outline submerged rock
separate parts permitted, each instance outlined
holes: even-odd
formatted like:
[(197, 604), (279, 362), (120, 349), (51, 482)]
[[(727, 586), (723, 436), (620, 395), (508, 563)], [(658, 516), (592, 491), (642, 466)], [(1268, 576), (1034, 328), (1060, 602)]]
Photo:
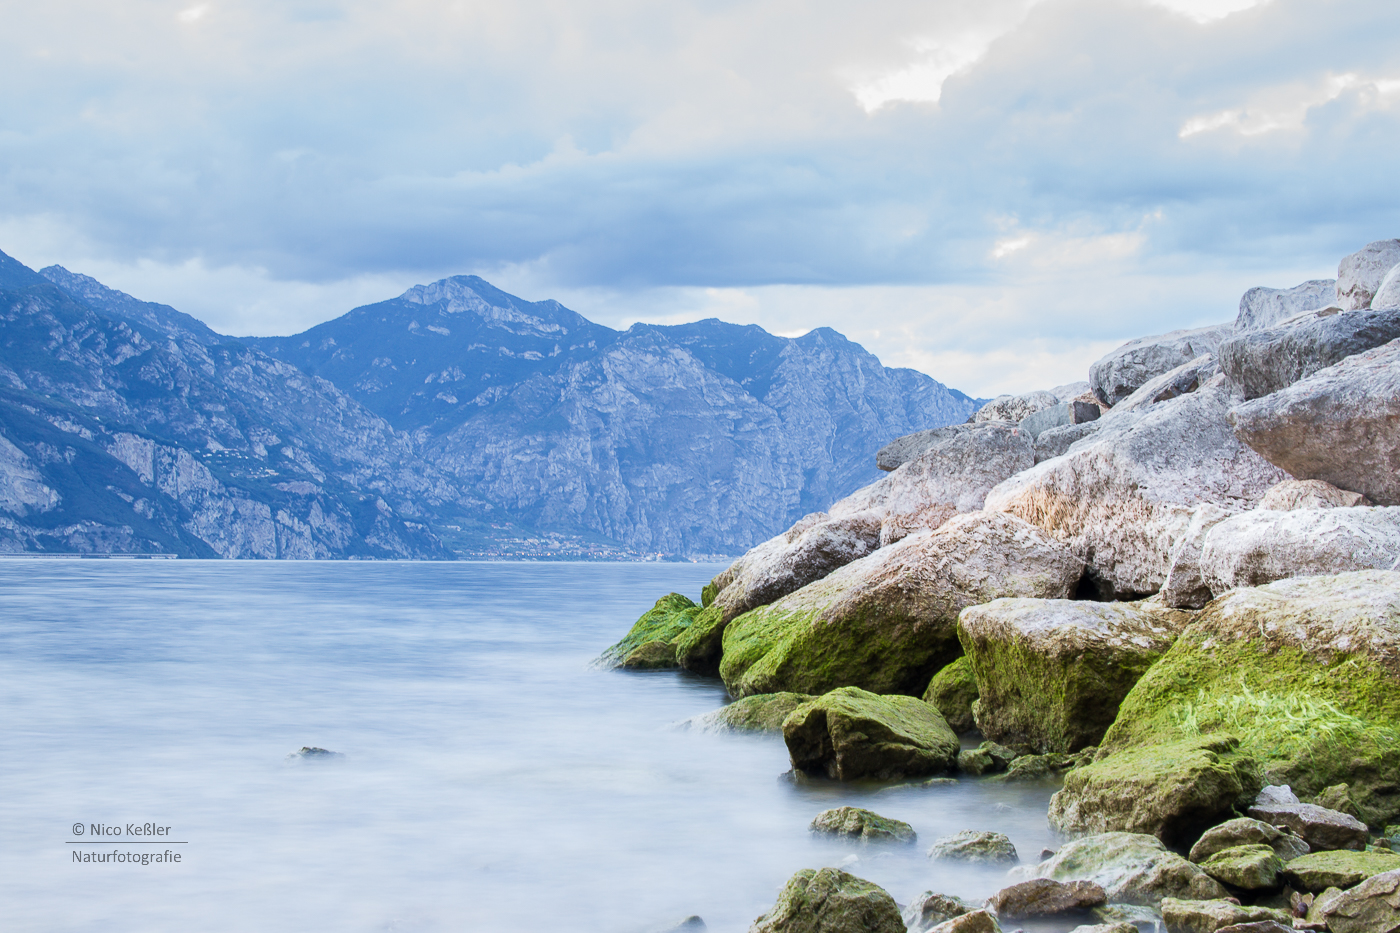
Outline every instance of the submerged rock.
[(811, 695), (790, 693), (752, 695), (736, 701), (718, 710), (690, 720), (690, 724), (703, 731), (781, 732), (783, 722), (790, 713), (799, 706), (813, 699)]
[(847, 684), (886, 694), (922, 695), (934, 674), (963, 653), (957, 638), (956, 616), (963, 608), (1003, 596), (1070, 596), (1082, 572), (1082, 563), (1069, 549), (1028, 524), (1008, 515), (982, 512), (959, 516), (934, 531), (919, 532), (853, 563), (771, 605), (743, 614), (726, 627), (720, 672), (731, 696), (787, 690), (816, 694)]
[(1229, 414), (1235, 433), (1242, 442), (1297, 479), (1322, 479), (1340, 488), (1360, 492), (1379, 505), (1400, 505), (1400, 433), (1395, 427), (1400, 421), (1400, 339), (1349, 357), (1272, 394), (1235, 407)]
[(1064, 882), (1080, 880), (1093, 881), (1103, 888), (1109, 902), (1154, 906), (1166, 897), (1205, 899), (1226, 897), (1225, 889), (1195, 865), (1168, 849), (1155, 836), (1115, 832), (1082, 837), (1067, 843), (1052, 857), (1034, 866), (1026, 866), (1013, 870), (1013, 875), (1029, 878), (1049, 878)]
[(1335, 850), (1311, 853), (1289, 862), (1284, 871), (1289, 881), (1301, 890), (1312, 892), (1322, 892), (1331, 887), (1350, 888), (1371, 877), (1389, 872), (1400, 871), (1400, 855), (1388, 852)]
[(1264, 907), (1245, 907), (1231, 901), (1220, 899), (1205, 900), (1166, 898), (1161, 903), (1162, 915), (1169, 933), (1213, 933), (1233, 925), (1265, 921), (1287, 923), (1291, 928), (1291, 917), (1287, 912)]
[(1103, 887), (1091, 881), (1073, 881), (1065, 883), (1046, 878), (1039, 878), (1021, 882), (1003, 889), (989, 899), (986, 906), (1002, 920), (1047, 917), (1083, 911), (1104, 904), (1107, 897)]
[(1137, 339), (1129, 342), (1091, 365), (1089, 381), (1097, 398), (1106, 405), (1115, 406), (1152, 379), (1207, 354), (1214, 355), (1219, 343), (1233, 332), (1233, 324), (1223, 324), (1190, 330), (1178, 330), (1165, 334)]
[(1045, 780), (1086, 765), (1092, 762), (1097, 749), (1089, 747), (1072, 754), (1054, 752), (1041, 755), (1021, 755), (1012, 760), (1004, 773), (997, 776), (994, 780), (1004, 783)]
[(959, 636), (978, 688), (977, 726), (992, 741), (1029, 745), (1038, 752), (1071, 752), (1097, 745), (1117, 715), (1118, 706), (1138, 679), (1168, 648), (1193, 617), (1191, 613), (1167, 609), (1159, 603), (1095, 603), (1082, 601), (1004, 598), (963, 610), (959, 618)]
[(298, 750), (287, 755), (287, 760), (331, 760), (344, 758), (345, 754), (317, 747), (304, 746)]
[(1263, 821), (1251, 818), (1236, 818), (1211, 828), (1192, 846), (1189, 857), (1192, 862), (1200, 863), (1217, 853), (1237, 846), (1256, 845), (1268, 846), (1285, 862), (1308, 853), (1311, 848), (1299, 836)]
[(947, 665), (933, 677), (923, 695), (923, 699), (937, 708), (954, 731), (958, 733), (969, 732), (977, 727), (972, 708), (978, 697), (978, 685), (969, 660), (965, 655)]
[(652, 669), (677, 667), (675, 648), (675, 640), (695, 622), (696, 617), (704, 610), (688, 598), (678, 593), (671, 593), (658, 599), (652, 608), (641, 616), (624, 638), (603, 652), (594, 663), (603, 668)]
[(1370, 878), (1348, 891), (1340, 893), (1319, 906), (1318, 917), (1324, 920), (1332, 933), (1400, 933), (1400, 871), (1390, 871)]
[(1019, 857), (1008, 837), (1001, 833), (968, 830), (936, 840), (928, 853), (929, 859), (967, 862), (977, 864), (1009, 865), (1019, 863)]
[(862, 778), (888, 779), (926, 775), (948, 771), (955, 763), (959, 747), (958, 739), (935, 708), (920, 700), (903, 696), (880, 696), (851, 686), (832, 691), (795, 709), (783, 723), (784, 737), (795, 769), (846, 781)]
[(809, 828), (814, 833), (849, 838), (865, 843), (880, 842), (889, 842), (912, 844), (916, 842), (917, 836), (910, 824), (884, 817), (869, 810), (855, 807), (844, 806), (824, 811), (815, 818)]
[(749, 933), (905, 933), (905, 927), (894, 899), (879, 886), (834, 868), (825, 868), (818, 870), (804, 869), (792, 876), (781, 891), (774, 907), (750, 926)]
[(1076, 927), (1069, 933), (1139, 933), (1139, 928), (1134, 924), (1126, 922), (1113, 922), (1109, 923), (1082, 925)]
[(973, 911), (976, 907), (954, 896), (940, 894), (929, 891), (920, 895), (903, 911), (903, 919), (910, 933), (924, 933), (940, 924)]
[(1221, 520), (1207, 533), (1199, 562), (1206, 585), (1217, 595), (1239, 587), (1257, 586), (1283, 579), (1365, 570), (1391, 570), (1400, 559), (1400, 507), (1359, 507), (1271, 511), (1257, 510)]

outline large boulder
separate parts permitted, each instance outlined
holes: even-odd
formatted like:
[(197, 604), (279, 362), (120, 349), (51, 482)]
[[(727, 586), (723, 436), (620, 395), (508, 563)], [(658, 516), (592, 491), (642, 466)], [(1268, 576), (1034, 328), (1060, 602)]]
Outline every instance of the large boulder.
[(1151, 379), (1121, 401), (1110, 410), (1115, 417), (1127, 412), (1142, 410), (1163, 401), (1196, 391), (1219, 373), (1220, 367), (1214, 355), (1205, 354)]
[(814, 834), (831, 836), (863, 843), (893, 843), (912, 844), (917, 841), (917, 835), (911, 826), (904, 822), (884, 817), (869, 810), (855, 807), (844, 806), (823, 811), (811, 823), (809, 829)]
[(1241, 299), (1233, 330), (1237, 334), (1266, 329), (1299, 313), (1324, 307), (1336, 301), (1336, 279), (1308, 280), (1290, 289), (1279, 289), (1263, 287), (1252, 288), (1245, 292)]
[(1303, 480), (1287, 480), (1270, 489), (1257, 506), (1259, 510), (1290, 511), (1298, 509), (1347, 508), (1359, 506), (1368, 506), (1373, 504), (1362, 494), (1341, 489), (1321, 480), (1307, 479)]
[(988, 491), (1003, 480), (1035, 464), (1030, 439), (1019, 434), (1014, 425), (998, 422), (959, 426), (923, 450), (915, 459), (902, 465), (889, 476), (850, 495), (830, 508), (833, 519), (853, 519), (864, 514), (880, 517), (879, 544), (886, 547), (917, 530), (937, 528), (957, 514), (981, 510)]
[(1228, 518), (1213, 526), (1205, 537), (1200, 563), (1203, 580), (1212, 592), (1219, 595), (1235, 588), (1257, 586), (1288, 578), (1364, 570), (1390, 570), (1400, 562), (1400, 507), (1358, 507), (1281, 511), (1257, 510)]
[(1227, 817), (1254, 797), (1262, 783), (1254, 760), (1239, 753), (1238, 740), (1225, 734), (1123, 749), (1067, 773), (1063, 788), (1052, 797), (1048, 816), (1052, 826), (1065, 833), (1097, 833), (1120, 831), (1153, 835), (1172, 845), (1184, 846), (1195, 840), (1203, 830)]
[[(1400, 811), (1400, 704), (1400, 572), (1365, 571), (1328, 576), (1302, 577), (1229, 592), (1212, 601), (1125, 698), (1092, 766), (1071, 773), (1051, 812), (1075, 807), (1079, 823), (1102, 826), (1113, 814), (1097, 813), (1089, 796), (1073, 802), (1086, 773), (1119, 769), (1120, 794), (1114, 797), (1101, 781), (1094, 791), (1116, 806), (1144, 780), (1151, 758), (1177, 754), (1172, 747), (1220, 739), (1220, 757), (1255, 759), (1270, 784), (1287, 784), (1308, 796), (1340, 783), (1349, 783), (1351, 799), (1372, 825), (1380, 825)], [(1272, 820), (1252, 810), (1251, 817)]]
[(1313, 804), (1307, 804), (1296, 801), (1286, 802), (1269, 802), (1261, 799), (1248, 809), (1250, 817), (1290, 831), (1306, 842), (1311, 849), (1320, 851), (1347, 850), (1361, 851), (1366, 847), (1369, 837), (1366, 824), (1352, 815)]
[(682, 594), (672, 593), (658, 599), (654, 606), (640, 617), (624, 638), (604, 651), (593, 664), (602, 668), (653, 669), (677, 667), (675, 642), (696, 620), (704, 610)]
[(1218, 524), (1231, 516), (1232, 512), (1212, 503), (1205, 503), (1193, 509), (1184, 531), (1177, 535), (1171, 549), (1167, 574), (1159, 595), (1166, 606), (1184, 609), (1201, 609), (1214, 595), (1206, 583), (1200, 563), (1207, 535)]
[(702, 731), (715, 732), (781, 732), (783, 722), (789, 714), (799, 706), (813, 699), (811, 695), (786, 692), (781, 693), (752, 695), (738, 700), (710, 713), (704, 714), (687, 721), (689, 725)]
[(1090, 398), (1070, 400), (1032, 413), (1021, 420), (1017, 427), (1019, 433), (1033, 441), (1041, 434), (1053, 428), (1096, 421), (1102, 415), (1102, 409), (1095, 399)]
[(819, 870), (805, 869), (794, 874), (783, 888), (774, 907), (751, 925), (748, 933), (906, 933), (896, 902), (885, 890), (874, 884), (834, 868), (824, 868)]
[(1341, 313), (1232, 337), (1221, 342), (1218, 352), (1220, 367), (1247, 400), (1259, 398), (1285, 388), (1314, 373), (1354, 355), (1400, 338), (1400, 310)]
[(1230, 513), (1251, 509), (1270, 488), (1289, 476), (1237, 441), (1226, 419), (1233, 399), (1219, 377), (1197, 391), (1157, 404), (1146, 410), (1100, 419), (1101, 428), (1060, 457), (1044, 461), (998, 485), (987, 495), (986, 509), (1012, 513), (1060, 539), (1088, 559), (1090, 575), (1103, 598), (1131, 599), (1153, 594), (1163, 585), (1170, 567), (1173, 542), (1185, 532), (1195, 508), (1210, 503)]
[(1075, 424), (1049, 428), (1037, 435), (1033, 442), (1034, 459), (1037, 463), (1063, 455), (1071, 449), (1072, 445), (1095, 433), (1103, 425), (1100, 421), (1095, 420)]
[(1242, 906), (1234, 901), (1221, 898), (1211, 899), (1189, 899), (1167, 898), (1160, 903), (1163, 919), (1168, 933), (1213, 933), (1236, 925), (1267, 921), (1286, 923), (1291, 927), (1291, 915), (1285, 911), (1259, 906)]
[(1038, 752), (1072, 752), (1098, 744), (1116, 716), (1119, 704), (1139, 678), (1167, 649), (1192, 618), (1192, 613), (1167, 609), (1154, 599), (1136, 603), (1097, 603), (1081, 601), (1005, 598), (965, 609), (959, 617), (959, 637), (976, 679), (979, 701), (976, 722), (986, 737), (997, 742), (1028, 745)]
[(1335, 850), (1311, 853), (1288, 863), (1285, 873), (1289, 881), (1300, 890), (1319, 893), (1329, 888), (1350, 888), (1369, 878), (1388, 872), (1400, 871), (1400, 855), (1386, 851), (1362, 851)]
[(1400, 239), (1373, 241), (1358, 251), (1340, 260), (1336, 285), (1336, 300), (1344, 310), (1370, 308), (1375, 294), (1389, 271), (1400, 263)]
[(1376, 311), (1384, 311), (1400, 309), (1400, 264), (1391, 269), (1381, 283), (1372, 299), (1371, 308)]
[(1093, 881), (1102, 887), (1109, 902), (1156, 906), (1166, 897), (1198, 899), (1224, 898), (1227, 891), (1197, 866), (1167, 848), (1154, 836), (1122, 832), (1089, 835), (1066, 843), (1056, 854), (1037, 865), (1012, 869), (1011, 877), (1048, 878), (1062, 882)]
[(783, 734), (794, 768), (844, 781), (866, 778), (883, 779), (920, 776), (948, 771), (955, 765), (960, 742), (936, 709), (919, 699), (902, 696), (881, 696), (852, 686), (833, 691), (797, 707), (783, 723)]
[(1081, 912), (1105, 903), (1107, 896), (1101, 885), (1091, 881), (1060, 882), (1047, 878), (1036, 878), (1003, 888), (988, 900), (987, 906), (1001, 920), (1045, 917)]
[(959, 516), (936, 530), (919, 532), (853, 563), (771, 605), (745, 613), (725, 629), (720, 673), (731, 696), (787, 690), (816, 694), (849, 684), (881, 693), (922, 694), (934, 674), (962, 654), (955, 622), (963, 608), (1003, 596), (1069, 597), (1077, 585), (1084, 565), (1069, 549), (1032, 526), (1009, 515), (982, 512)]
[(1240, 405), (1229, 413), (1235, 434), (1242, 442), (1297, 479), (1322, 479), (1341, 488), (1360, 492), (1379, 505), (1400, 505), (1400, 338), (1318, 371), (1278, 392)]
[(1002, 395), (984, 405), (973, 416), (972, 421), (977, 422), (1000, 421), (1015, 424), (1037, 411), (1060, 404), (1063, 400), (1053, 393), (1045, 390), (1040, 390), (1019, 395)]
[(837, 517), (822, 513), (809, 514), (787, 531), (751, 549), (712, 581), (716, 589), (712, 604), (720, 609), (725, 623), (746, 611), (772, 602), (875, 550), (880, 544), (880, 515), (868, 511), (855, 510)]
[(1285, 862), (1310, 852), (1308, 844), (1295, 834), (1263, 821), (1242, 816), (1211, 828), (1192, 846), (1189, 855), (1191, 861), (1200, 863), (1219, 852), (1240, 846), (1261, 845), (1268, 846)]
[(923, 695), (923, 699), (937, 708), (954, 731), (960, 734), (974, 730), (977, 726), (972, 706), (978, 699), (979, 694), (977, 681), (969, 659), (965, 655), (947, 665), (933, 677)]
[(1329, 900), (1318, 912), (1332, 933), (1400, 933), (1400, 871), (1391, 871), (1371, 877), (1353, 888)]
[(1221, 340), (1231, 335), (1234, 327), (1232, 323), (1179, 331), (1141, 338), (1128, 342), (1093, 364), (1090, 369), (1090, 384), (1097, 398), (1108, 406), (1116, 405), (1152, 379), (1207, 354), (1214, 355)]
[(1223, 883), (1242, 890), (1274, 890), (1281, 887), (1280, 875), (1284, 869), (1284, 861), (1272, 847), (1264, 844), (1243, 844), (1221, 850), (1198, 862), (1206, 873)]

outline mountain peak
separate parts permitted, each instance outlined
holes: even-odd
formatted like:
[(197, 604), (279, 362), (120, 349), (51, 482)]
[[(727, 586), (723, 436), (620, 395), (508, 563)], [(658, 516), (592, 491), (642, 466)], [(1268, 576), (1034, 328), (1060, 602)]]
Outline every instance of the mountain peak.
[(122, 319), (150, 327), (168, 336), (188, 338), (208, 346), (216, 345), (225, 339), (197, 319), (166, 305), (143, 301), (123, 292), (109, 287), (92, 277), (71, 271), (60, 265), (54, 264), (40, 270), (37, 274), (106, 316)]
[(426, 306), (439, 305), (442, 312), (448, 314), (473, 313), (490, 324), (518, 333), (532, 333), (538, 335), (566, 335), (572, 330), (588, 324), (587, 320), (554, 301), (528, 302), (502, 291), (476, 275), (459, 275), (442, 279), (427, 285), (417, 285), (407, 290), (398, 298), (402, 301)]

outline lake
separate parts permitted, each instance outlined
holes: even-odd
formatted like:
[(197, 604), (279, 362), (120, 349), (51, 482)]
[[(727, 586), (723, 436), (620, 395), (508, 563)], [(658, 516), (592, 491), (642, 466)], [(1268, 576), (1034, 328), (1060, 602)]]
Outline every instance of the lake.
[[(1004, 871), (944, 868), (923, 854), (935, 838), (969, 828), (1006, 832), (1025, 860), (1056, 844), (1045, 820), (1050, 788), (965, 779), (954, 785), (911, 789), (792, 781), (782, 737), (706, 733), (677, 725), (727, 702), (720, 682), (675, 672), (604, 672), (588, 664), (661, 595), (674, 590), (693, 597), (721, 566), (696, 564), (103, 561), (0, 560), (0, 825), (0, 893), (5, 929), (29, 931), (655, 931), (698, 913), (714, 931), (745, 931), (797, 869), (837, 865), (886, 887), (902, 905), (926, 890), (983, 898), (1005, 884)], [(869, 849), (813, 838), (806, 828), (818, 811), (843, 804), (862, 805), (915, 826), (919, 846)], [(140, 844), (94, 838), (95, 826), (150, 825), (171, 830)], [(148, 862), (74, 862), (74, 851), (147, 854)], [(303, 746), (326, 748), (340, 758), (288, 758)]]

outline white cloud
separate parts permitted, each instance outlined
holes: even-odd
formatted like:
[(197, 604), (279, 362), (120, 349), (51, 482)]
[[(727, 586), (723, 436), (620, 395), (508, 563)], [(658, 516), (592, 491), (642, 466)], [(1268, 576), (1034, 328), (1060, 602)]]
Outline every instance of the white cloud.
[(1267, 0), (1148, 0), (1153, 4), (1181, 14), (1200, 23), (1209, 23), (1223, 18), (1231, 14), (1253, 8), (1269, 1)]
[(192, 23), (197, 21), (204, 17), (210, 10), (210, 4), (199, 4), (182, 10), (176, 17), (181, 23)]
[(1303, 129), (1310, 111), (1334, 101), (1349, 91), (1357, 94), (1357, 112), (1362, 113), (1389, 108), (1400, 96), (1400, 78), (1365, 79), (1353, 71), (1340, 74), (1327, 74), (1312, 84), (1292, 84), (1255, 91), (1251, 105), (1191, 118), (1182, 125), (1178, 135), (1182, 138), (1222, 129), (1230, 129), (1242, 136), (1254, 136), (1276, 131), (1299, 131)]

